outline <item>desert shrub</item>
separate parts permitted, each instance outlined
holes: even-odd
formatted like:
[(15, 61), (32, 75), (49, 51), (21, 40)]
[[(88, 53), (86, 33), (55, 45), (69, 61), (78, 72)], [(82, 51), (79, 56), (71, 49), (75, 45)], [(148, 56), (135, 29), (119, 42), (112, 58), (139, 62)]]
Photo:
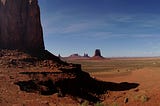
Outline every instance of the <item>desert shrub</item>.
[(135, 99), (136, 101), (139, 100), (140, 96), (141, 95), (135, 95), (134, 97), (134, 101)]
[(110, 105), (113, 106), (118, 106), (118, 103), (114, 102)]
[(149, 98), (145, 95), (142, 95), (140, 98), (141, 102), (147, 102)]
[(89, 106), (89, 102), (86, 100), (79, 106)]
[(144, 103), (145, 102), (146, 102), (150, 99), (145, 95), (137, 95), (133, 98), (136, 100), (138, 100)]
[(94, 106), (103, 106), (105, 105), (99, 102), (98, 101), (95, 105), (94, 103)]

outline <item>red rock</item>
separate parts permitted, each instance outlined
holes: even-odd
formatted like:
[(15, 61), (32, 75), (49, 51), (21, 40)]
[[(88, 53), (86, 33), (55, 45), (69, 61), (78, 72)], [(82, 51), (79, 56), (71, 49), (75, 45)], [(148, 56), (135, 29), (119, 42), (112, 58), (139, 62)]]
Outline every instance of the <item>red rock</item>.
[(96, 49), (95, 52), (94, 56), (98, 56), (102, 57), (101, 54), (100, 49)]
[(44, 45), (42, 29), (40, 19), (40, 11), (37, 0), (1, 0), (0, 3), (0, 49), (16, 49), (28, 51), (32, 52), (44, 50)]
[(104, 59), (104, 58), (101, 54), (101, 53), (100, 49), (96, 49), (95, 52), (94, 56), (90, 59)]

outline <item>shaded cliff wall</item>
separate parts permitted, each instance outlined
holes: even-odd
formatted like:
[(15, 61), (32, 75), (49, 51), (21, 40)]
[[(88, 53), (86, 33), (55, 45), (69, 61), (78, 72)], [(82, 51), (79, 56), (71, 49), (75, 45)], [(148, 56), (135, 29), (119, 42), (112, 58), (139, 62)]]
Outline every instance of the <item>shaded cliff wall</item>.
[(43, 35), (41, 23), (40, 18), (40, 11), (37, 0), (1, 0), (0, 3), (0, 49), (16, 49), (28, 51), (32, 52), (44, 50), (45, 49), (44, 46)]

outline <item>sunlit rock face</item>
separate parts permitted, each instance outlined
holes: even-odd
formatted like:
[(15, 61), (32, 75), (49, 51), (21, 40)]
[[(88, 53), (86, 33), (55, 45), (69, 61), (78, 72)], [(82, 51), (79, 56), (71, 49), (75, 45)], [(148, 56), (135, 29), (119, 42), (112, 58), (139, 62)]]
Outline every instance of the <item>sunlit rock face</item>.
[(42, 29), (40, 19), (40, 11), (37, 0), (1, 0), (0, 5), (0, 49), (17, 49), (24, 50), (32, 52), (44, 50), (44, 46)]

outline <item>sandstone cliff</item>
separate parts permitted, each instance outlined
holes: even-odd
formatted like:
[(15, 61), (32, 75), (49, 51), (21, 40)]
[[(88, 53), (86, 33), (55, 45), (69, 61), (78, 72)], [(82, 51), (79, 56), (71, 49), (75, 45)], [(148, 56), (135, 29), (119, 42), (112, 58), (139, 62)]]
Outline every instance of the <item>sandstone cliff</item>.
[(44, 50), (44, 46), (42, 29), (40, 19), (40, 11), (37, 0), (1, 0), (0, 3), (0, 49), (16, 49), (28, 51), (32, 52)]

